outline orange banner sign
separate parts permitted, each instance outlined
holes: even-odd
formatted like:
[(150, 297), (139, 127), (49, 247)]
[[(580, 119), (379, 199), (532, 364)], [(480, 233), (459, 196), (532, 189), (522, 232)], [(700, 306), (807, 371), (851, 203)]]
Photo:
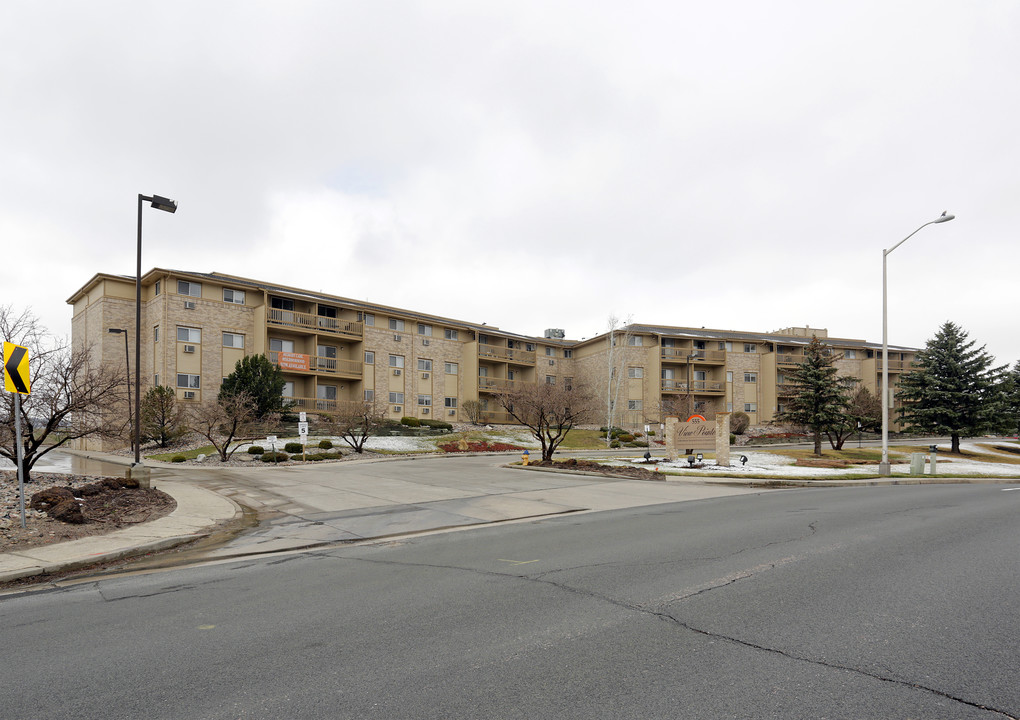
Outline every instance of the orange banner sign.
[(278, 352), (278, 363), (281, 370), (309, 371), (310, 367), (310, 356), (306, 354), (293, 353), (289, 352)]

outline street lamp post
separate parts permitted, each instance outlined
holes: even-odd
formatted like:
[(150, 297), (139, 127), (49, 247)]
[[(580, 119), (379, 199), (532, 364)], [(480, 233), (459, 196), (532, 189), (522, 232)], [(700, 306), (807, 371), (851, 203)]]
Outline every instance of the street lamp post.
[[(127, 329), (113, 328), (109, 328), (108, 332), (114, 334), (124, 334), (126, 378), (128, 401), (129, 423), (133, 429), (134, 425), (131, 421), (132, 416), (131, 387), (128, 341), (128, 333)], [(132, 448), (134, 448), (137, 438), (133, 433), (132, 438)]]
[(155, 195), (150, 197), (139, 194), (137, 206), (137, 242), (136, 291), (135, 343), (136, 359), (134, 419), (134, 461), (133, 466), (140, 465), (140, 373), (141, 363), (140, 359), (141, 291), (142, 225), (142, 210), (144, 201), (149, 202), (153, 208), (172, 213), (177, 210), (177, 201)]
[(887, 286), (887, 259), (888, 255), (916, 233), (928, 225), (945, 222), (953, 220), (955, 216), (944, 211), (941, 216), (920, 226), (897, 244), (888, 249), (883, 250), (883, 324), (882, 377), (881, 389), (882, 393), (882, 455), (879, 470), (880, 476), (890, 476), (890, 466), (888, 452), (889, 415), (888, 357)]

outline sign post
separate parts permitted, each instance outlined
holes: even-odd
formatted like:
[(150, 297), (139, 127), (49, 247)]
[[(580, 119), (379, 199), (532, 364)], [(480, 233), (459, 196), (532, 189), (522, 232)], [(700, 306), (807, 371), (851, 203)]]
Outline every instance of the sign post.
[[(302, 461), (306, 461), (306, 457), (308, 433), (309, 430), (307, 421), (301, 420), (298, 424), (298, 430), (302, 445)], [(304, 417), (305, 413), (301, 412), (301, 416)]]
[(17, 472), (19, 485), (19, 503), (21, 527), (26, 528), (24, 486), (24, 449), (22, 443), (20, 395), (30, 393), (29, 360), (29, 354), (27, 348), (4, 341), (3, 346), (3, 369), (5, 390), (14, 394), (14, 410)]

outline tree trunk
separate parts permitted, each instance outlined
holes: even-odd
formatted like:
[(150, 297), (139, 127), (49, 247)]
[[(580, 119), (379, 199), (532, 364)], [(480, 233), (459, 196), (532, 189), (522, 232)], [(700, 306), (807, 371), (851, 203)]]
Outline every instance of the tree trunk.
[(819, 457), (823, 456), (822, 455), (821, 444), (821, 433), (818, 429), (813, 432), (814, 442), (814, 454)]
[(956, 454), (960, 454), (960, 436), (957, 434), (951, 434), (951, 452)]

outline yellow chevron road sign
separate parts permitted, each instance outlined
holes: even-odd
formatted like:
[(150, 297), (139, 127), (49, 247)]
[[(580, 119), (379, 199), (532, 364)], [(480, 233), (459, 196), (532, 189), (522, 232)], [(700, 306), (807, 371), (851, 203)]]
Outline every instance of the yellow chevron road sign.
[(7, 391), (22, 394), (30, 394), (29, 364), (29, 356), (28, 349), (8, 342), (3, 342), (3, 350), (4, 386)]

